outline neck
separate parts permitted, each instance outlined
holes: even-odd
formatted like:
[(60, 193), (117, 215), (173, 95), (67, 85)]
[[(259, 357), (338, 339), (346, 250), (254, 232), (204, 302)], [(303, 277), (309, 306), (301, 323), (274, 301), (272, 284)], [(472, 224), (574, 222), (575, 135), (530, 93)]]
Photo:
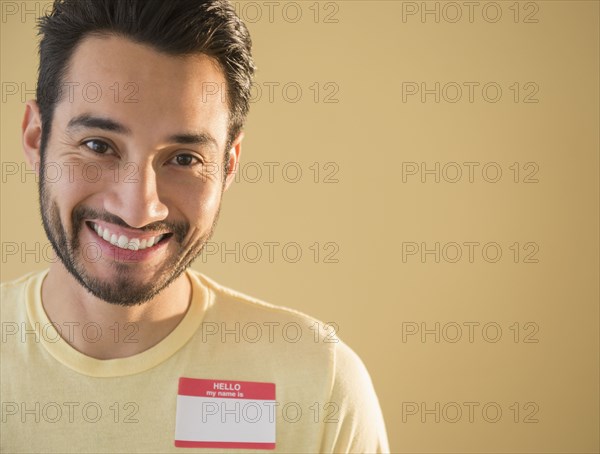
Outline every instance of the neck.
[(61, 262), (57, 261), (52, 264), (42, 286), (42, 305), (49, 319), (58, 329), (64, 340), (77, 350), (88, 356), (99, 359), (111, 359), (127, 357), (140, 353), (157, 344), (172, 332), (184, 317), (191, 301), (191, 284), (185, 272), (153, 299), (139, 305), (128, 307), (111, 304), (92, 295), (68, 272)]

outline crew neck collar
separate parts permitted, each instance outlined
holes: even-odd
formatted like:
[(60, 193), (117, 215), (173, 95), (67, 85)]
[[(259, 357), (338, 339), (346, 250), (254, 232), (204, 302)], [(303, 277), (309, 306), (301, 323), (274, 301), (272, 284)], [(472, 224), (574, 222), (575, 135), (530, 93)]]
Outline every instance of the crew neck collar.
[(185, 272), (191, 284), (191, 302), (185, 315), (176, 328), (157, 344), (142, 352), (129, 357), (103, 360), (88, 356), (78, 351), (62, 338), (57, 330), (48, 317), (43, 307), (41, 295), (42, 284), (49, 271), (49, 269), (35, 275), (28, 283), (26, 290), (27, 312), (31, 325), (39, 335), (39, 342), (54, 358), (67, 367), (81, 374), (96, 377), (115, 377), (131, 375), (143, 372), (156, 366), (167, 360), (185, 345), (198, 329), (200, 325), (209, 302), (209, 291), (197, 276), (188, 268)]

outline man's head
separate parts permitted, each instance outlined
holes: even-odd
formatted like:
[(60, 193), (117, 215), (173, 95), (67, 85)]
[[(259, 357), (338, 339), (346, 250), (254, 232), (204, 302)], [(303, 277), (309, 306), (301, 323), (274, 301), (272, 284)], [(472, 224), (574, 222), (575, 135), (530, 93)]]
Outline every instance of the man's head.
[[(65, 85), (67, 72), (71, 58), (77, 47), (88, 36), (114, 34), (151, 47), (155, 50), (174, 56), (182, 56), (201, 53), (212, 57), (219, 63), (227, 82), (227, 96), (230, 109), (229, 140), (230, 145), (242, 128), (249, 109), (250, 91), (255, 68), (251, 54), (251, 39), (246, 27), (236, 14), (233, 7), (227, 0), (56, 0), (52, 10), (47, 16), (40, 18), (39, 32), (42, 37), (40, 44), (40, 62), (38, 75), (37, 98), (44, 127), (44, 139), (50, 131), (53, 111), (56, 103), (68, 89)], [(111, 58), (107, 55), (98, 55), (98, 59)]]
[(223, 191), (229, 186), (240, 155), (243, 125), (247, 113), (254, 70), (249, 33), (228, 2), (220, 0), (57, 0), (51, 13), (40, 21), (41, 42), (37, 102), (29, 102), (23, 124), (23, 144), (30, 163), (41, 163), (40, 200), (44, 228), (56, 252), (67, 269), (92, 294), (111, 303), (128, 305), (146, 302), (171, 283), (190, 265), (212, 233), (218, 217)]

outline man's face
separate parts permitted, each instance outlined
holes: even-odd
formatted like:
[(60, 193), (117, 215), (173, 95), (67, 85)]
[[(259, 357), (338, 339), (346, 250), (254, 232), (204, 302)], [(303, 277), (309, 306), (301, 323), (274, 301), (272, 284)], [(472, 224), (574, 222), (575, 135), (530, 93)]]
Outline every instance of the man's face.
[(76, 49), (66, 74), (63, 95), (55, 109), (50, 138), (45, 149), (44, 172), (40, 180), (40, 203), (46, 233), (69, 272), (95, 296), (113, 304), (132, 305), (148, 301), (166, 287), (188, 267), (210, 237), (217, 220), (224, 186), (223, 162), (228, 130), (228, 106), (220, 91), (226, 86), (224, 76), (213, 59), (203, 55), (180, 57), (169, 56), (128, 40), (112, 37), (88, 37)]

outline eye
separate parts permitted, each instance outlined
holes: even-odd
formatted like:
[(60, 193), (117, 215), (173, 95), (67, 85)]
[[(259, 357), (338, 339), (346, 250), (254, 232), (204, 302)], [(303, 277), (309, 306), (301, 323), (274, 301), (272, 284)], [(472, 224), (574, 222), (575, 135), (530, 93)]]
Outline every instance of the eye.
[(179, 154), (170, 161), (174, 163), (178, 166), (187, 167), (189, 167), (201, 161), (195, 156), (190, 154)]
[(92, 139), (84, 142), (83, 143), (87, 148), (94, 152), (98, 154), (106, 154), (109, 149), (111, 148), (110, 145), (105, 142), (101, 140), (96, 139)]

